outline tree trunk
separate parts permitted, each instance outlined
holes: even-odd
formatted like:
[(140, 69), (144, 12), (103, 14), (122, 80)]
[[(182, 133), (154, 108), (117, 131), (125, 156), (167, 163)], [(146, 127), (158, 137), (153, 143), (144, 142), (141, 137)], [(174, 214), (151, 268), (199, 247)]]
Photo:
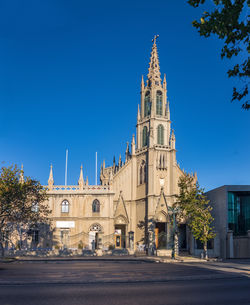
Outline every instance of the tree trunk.
[(208, 257), (207, 244), (207, 240), (205, 243), (204, 241), (204, 257), (207, 261)]
[(4, 242), (0, 241), (0, 257), (4, 257), (5, 253), (3, 243)]

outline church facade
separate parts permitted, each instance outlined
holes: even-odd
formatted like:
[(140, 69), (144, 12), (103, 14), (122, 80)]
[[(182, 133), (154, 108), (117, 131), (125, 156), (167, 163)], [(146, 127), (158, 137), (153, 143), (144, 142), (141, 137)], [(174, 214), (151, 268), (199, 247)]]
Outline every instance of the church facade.
[[(87, 178), (85, 182), (81, 166), (78, 185), (72, 186), (60, 186), (54, 184), (52, 165), (48, 182), (49, 205), (52, 211), (51, 217), (53, 230), (52, 247), (67, 248), (95, 248), (106, 249), (114, 247), (127, 248), (133, 251), (144, 245), (153, 246), (159, 249), (171, 249), (172, 229), (169, 214), (170, 208), (175, 200), (175, 196), (178, 192), (178, 179), (184, 174), (176, 160), (175, 135), (171, 128), (170, 109), (167, 97), (167, 84), (165, 74), (162, 81), (160, 70), (156, 40), (154, 38), (150, 59), (147, 80), (141, 79), (141, 99), (137, 115), (136, 136), (132, 136), (131, 144), (127, 144), (124, 163), (120, 157), (118, 163), (114, 160), (112, 166), (106, 166), (104, 161), (100, 171), (100, 185), (89, 185)], [(187, 247), (187, 233), (184, 223), (179, 238), (183, 248)]]

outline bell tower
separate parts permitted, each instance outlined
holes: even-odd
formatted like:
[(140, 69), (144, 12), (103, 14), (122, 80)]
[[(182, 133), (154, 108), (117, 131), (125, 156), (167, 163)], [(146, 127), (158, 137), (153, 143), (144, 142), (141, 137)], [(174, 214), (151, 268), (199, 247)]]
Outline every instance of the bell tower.
[(142, 76), (141, 87), (141, 99), (140, 108), (138, 105), (137, 126), (137, 149), (141, 149), (158, 146), (168, 148), (170, 144), (171, 125), (170, 118), (169, 104), (167, 100), (167, 93), (166, 74), (162, 82), (157, 47), (156, 42), (158, 35), (154, 37), (149, 66), (146, 84), (144, 83), (144, 79)]
[(153, 43), (151, 52), (147, 78), (145, 82), (143, 76), (141, 83), (141, 102), (138, 106), (137, 123), (136, 127), (137, 135), (137, 144), (135, 153), (137, 157), (138, 194), (141, 194), (143, 185), (145, 186), (144, 193), (148, 203), (148, 211), (152, 216), (155, 203), (155, 195), (160, 193), (161, 189), (159, 179), (165, 179), (164, 189), (164, 193), (170, 197), (177, 192), (177, 188), (178, 176), (180, 171), (176, 162), (175, 136), (171, 126), (169, 104), (167, 97), (167, 87), (166, 76), (165, 74), (162, 81), (157, 47), (157, 41), (158, 35), (156, 35), (152, 41)]

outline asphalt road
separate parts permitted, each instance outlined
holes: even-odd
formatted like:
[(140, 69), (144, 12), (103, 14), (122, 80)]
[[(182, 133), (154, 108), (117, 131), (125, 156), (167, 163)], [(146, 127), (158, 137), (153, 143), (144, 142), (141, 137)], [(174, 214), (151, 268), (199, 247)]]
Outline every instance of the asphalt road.
[(248, 266), (226, 265), (213, 263), (207, 264), (184, 263), (174, 264), (152, 263), (146, 262), (117, 260), (119, 261), (76, 261), (64, 262), (60, 261), (48, 262), (20, 262), (0, 264), (0, 305), (44, 305), (50, 304), (73, 305), (84, 304), (103, 305), (107, 304), (111, 305), (126, 304), (132, 305), (137, 304), (192, 305), (199, 304), (203, 305), (218, 304), (229, 305), (250, 304), (250, 278), (248, 274)]

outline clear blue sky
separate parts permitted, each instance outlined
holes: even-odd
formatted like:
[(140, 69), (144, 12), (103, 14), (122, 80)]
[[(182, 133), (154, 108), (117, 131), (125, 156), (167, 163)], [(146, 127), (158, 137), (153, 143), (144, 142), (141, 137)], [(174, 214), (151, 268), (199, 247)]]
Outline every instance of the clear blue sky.
[(231, 63), (221, 59), (219, 53), (222, 43), (214, 38), (206, 39), (201, 37), (191, 25), (192, 20), (199, 17), (202, 10), (190, 7), (185, 0), (170, 1), (160, 0), (151, 1), (143, 0), (130, 1), (34, 0), (21, 1), (9, 0), (0, 2), (0, 102), (1, 106), (0, 135), (0, 160), (3, 165), (24, 164), (25, 174), (40, 180), (43, 185), (47, 183), (50, 163), (53, 163), (55, 184), (64, 184), (65, 150), (69, 148), (68, 177), (68, 184), (76, 184), (79, 176), (80, 165), (83, 164), (84, 176), (88, 175), (90, 183), (94, 184), (95, 168), (95, 152), (98, 151), (98, 167), (104, 158), (107, 164), (111, 164), (114, 155), (118, 158), (121, 152), (123, 160), (127, 141), (131, 141), (132, 135), (135, 131), (137, 106), (140, 101), (140, 88), (141, 74), (147, 74), (153, 34), (159, 34), (158, 48), (160, 61), (161, 73), (166, 73), (172, 123), (176, 136), (177, 160), (186, 171), (197, 171), (200, 184), (208, 190), (225, 184), (250, 184), (250, 112), (242, 111), (239, 103), (230, 103), (232, 90), (235, 80), (227, 78), (226, 73)]

